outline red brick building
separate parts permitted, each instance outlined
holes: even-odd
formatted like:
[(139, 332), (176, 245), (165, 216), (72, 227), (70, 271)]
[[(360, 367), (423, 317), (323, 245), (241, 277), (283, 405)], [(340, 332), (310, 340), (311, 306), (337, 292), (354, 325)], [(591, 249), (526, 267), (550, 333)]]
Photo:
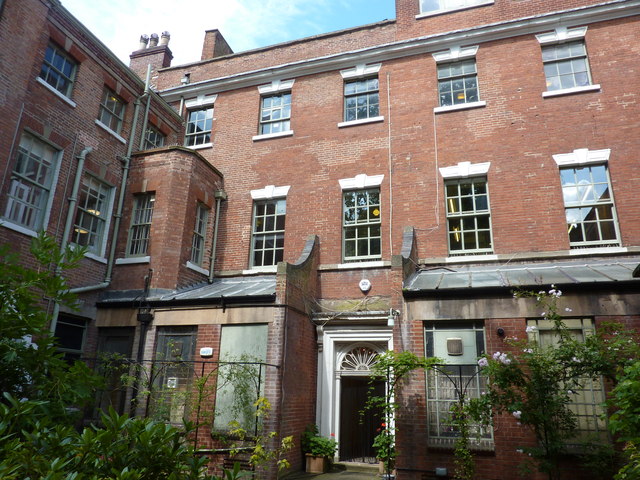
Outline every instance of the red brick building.
[[(298, 439), (307, 424), (317, 422), (323, 435), (336, 435), (340, 461), (369, 461), (376, 422), (359, 424), (359, 413), (368, 388), (368, 369), (378, 353), (390, 349), (443, 358), (469, 382), (471, 396), (483, 390), (475, 361), (482, 352), (504, 351), (504, 337), (524, 337), (527, 324), (547, 328), (532, 302), (514, 299), (512, 289), (555, 285), (563, 291), (568, 325), (581, 337), (613, 319), (636, 325), (640, 319), (639, 279), (633, 273), (640, 261), (640, 208), (635, 188), (639, 179), (636, 156), (640, 145), (638, 45), (640, 2), (571, 0), (396, 0), (396, 19), (235, 54), (217, 30), (206, 31), (200, 62), (172, 67), (168, 37), (145, 39), (131, 57), (131, 67), (143, 80), (151, 64), (150, 93), (58, 4), (34, 1), (4, 5), (0, 34), (17, 45), (0, 55), (15, 55), (26, 40), (11, 37), (20, 9), (33, 8), (46, 28), (33, 28), (30, 53), (0, 60), (17, 64), (11, 84), (25, 87), (7, 96), (0, 144), (10, 160), (4, 170), (2, 219), (17, 218), (10, 178), (22, 137), (33, 136), (63, 156), (46, 228), (64, 243), (78, 238), (53, 228), (70, 209), (62, 192), (74, 174), (73, 157), (83, 151), (87, 164), (105, 151), (104, 168), (91, 170), (124, 194), (121, 227), (105, 224), (105, 241), (114, 251), (101, 262), (88, 255), (87, 268), (74, 274), (74, 287), (97, 286), (85, 299), (87, 330), (84, 352), (109, 351), (141, 359), (201, 361), (203, 377), (215, 360), (259, 360), (260, 391), (272, 403), (267, 427)], [(446, 418), (456, 393), (442, 376), (417, 376), (403, 392), (397, 420), (398, 476), (402, 479), (432, 478), (438, 468), (453, 473), (453, 440)], [(512, 418), (503, 418), (478, 442), (478, 479), (517, 478), (518, 446), (532, 442)], [(96, 123), (103, 87), (127, 104), (152, 98), (150, 113), (135, 122), (130, 105), (119, 133)], [(51, 92), (40, 73), (51, 43), (78, 67), (71, 95)], [(607, 436), (598, 412), (603, 390), (596, 386), (578, 399), (581, 430)], [(217, 386), (208, 409), (214, 413), (213, 429), (224, 428), (230, 393)], [(145, 149), (139, 139), (146, 127), (145, 118), (178, 146)], [(194, 377), (176, 372), (159, 377), (159, 386), (180, 393)], [(34, 230), (0, 225), (2, 240), (22, 243)], [(173, 401), (165, 415), (172, 420), (184, 413), (185, 402)], [(303, 467), (298, 451), (288, 454), (294, 471)], [(198, 437), (203, 446), (212, 446), (208, 430)], [(67, 135), (66, 144), (51, 135)], [(137, 137), (129, 151), (128, 137)]]

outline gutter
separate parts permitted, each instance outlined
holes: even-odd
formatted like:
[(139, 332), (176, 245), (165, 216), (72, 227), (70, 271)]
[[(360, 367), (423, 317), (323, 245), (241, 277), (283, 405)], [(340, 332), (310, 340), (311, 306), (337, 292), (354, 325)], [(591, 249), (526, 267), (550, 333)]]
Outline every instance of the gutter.
[[(224, 310), (228, 308), (243, 308), (260, 306), (279, 307), (283, 306), (274, 303), (276, 294), (263, 294), (263, 295), (228, 297), (223, 296), (219, 297), (188, 299), (146, 300), (146, 304), (151, 308), (160, 308), (190, 306), (196, 305), (205, 306), (216, 305)], [(105, 301), (97, 302), (98, 307), (111, 308), (136, 308), (140, 300), (123, 300), (121, 301)]]
[[(458, 44), (466, 45), (499, 40), (551, 30), (559, 25), (570, 26), (588, 25), (597, 22), (629, 17), (640, 14), (640, 0), (614, 0), (609, 2), (546, 13), (440, 33), (354, 50), (252, 70), (164, 89), (158, 93), (169, 103), (179, 100), (181, 96), (188, 97), (200, 94), (210, 94), (267, 83), (275, 77), (293, 78), (345, 68), (360, 63), (379, 62), (440, 51)], [(167, 68), (176, 69), (181, 66)]]

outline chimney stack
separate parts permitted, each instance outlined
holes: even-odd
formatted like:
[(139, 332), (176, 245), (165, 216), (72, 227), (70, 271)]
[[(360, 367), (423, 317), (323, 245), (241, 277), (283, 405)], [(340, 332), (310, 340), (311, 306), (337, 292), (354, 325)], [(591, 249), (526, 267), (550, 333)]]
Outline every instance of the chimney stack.
[[(133, 52), (130, 56), (130, 62), (129, 67), (142, 79), (146, 79), (147, 66), (150, 64), (152, 68), (152, 79), (154, 72), (161, 68), (169, 67), (173, 58), (172, 53), (168, 46), (170, 35), (168, 31), (163, 31), (161, 37), (156, 32), (149, 35), (144, 34), (140, 36), (139, 45), (139, 49)], [(151, 88), (156, 88), (153, 84)]]
[(222, 35), (217, 29), (205, 31), (205, 37), (204, 39), (201, 60), (206, 60), (234, 53)]

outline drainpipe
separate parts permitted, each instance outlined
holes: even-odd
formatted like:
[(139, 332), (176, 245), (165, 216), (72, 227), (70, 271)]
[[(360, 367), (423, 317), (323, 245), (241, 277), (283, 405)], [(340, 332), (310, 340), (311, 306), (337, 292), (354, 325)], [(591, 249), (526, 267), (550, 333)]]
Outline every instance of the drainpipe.
[[(78, 193), (83, 173), (86, 156), (93, 151), (93, 147), (85, 147), (77, 158), (78, 160), (78, 165), (70, 198), (68, 199), (69, 205), (67, 213), (65, 226), (62, 237), (60, 248), (61, 253), (64, 254), (68, 244), (68, 239), (73, 225), (76, 207), (78, 199)], [(54, 333), (57, 325), (57, 319), (60, 307), (58, 302), (55, 302), (50, 328), (51, 332)], [(57, 265), (55, 271), (56, 275), (61, 274), (61, 269), (59, 265)]]
[(223, 190), (218, 190), (214, 192), (214, 196), (216, 200), (216, 209), (214, 225), (214, 233), (210, 255), (210, 261), (209, 276), (208, 281), (210, 284), (213, 283), (214, 275), (214, 267), (216, 255), (217, 238), (218, 234), (219, 222), (220, 210), (221, 202), (227, 199), (227, 193)]
[[(140, 111), (141, 101), (147, 93), (145, 93), (134, 102), (135, 106), (130, 137), (127, 147), (127, 155), (121, 160), (123, 165), (122, 167), (123, 171), (117, 208), (113, 218), (115, 218), (112, 238), (105, 277), (104, 281), (98, 284), (83, 286), (70, 289), (69, 292), (74, 294), (103, 289), (110, 285), (112, 278), (112, 273), (115, 260), (115, 252), (121, 221), (124, 204), (125, 193), (130, 167), (130, 158), (133, 151), (135, 133), (137, 128), (138, 120)], [(81, 174), (81, 169), (84, 164), (84, 159), (91, 150), (84, 149), (79, 158), (83, 162), (79, 167), (74, 186), (74, 192), (70, 201), (70, 206), (61, 246), (62, 251), (66, 247), (73, 220), (73, 212), (77, 198), (77, 188), (79, 185)], [(50, 327), (51, 333), (55, 332), (60, 306), (55, 302)]]
[[(115, 262), (115, 256), (118, 236), (121, 223), (122, 214), (124, 207), (125, 192), (130, 168), (131, 155), (133, 151), (133, 137), (128, 145), (126, 156), (122, 160), (122, 165), (123, 172), (121, 186), (119, 194), (118, 203), (115, 218), (113, 234), (104, 282), (108, 286), (111, 282), (112, 278), (113, 266)], [(132, 138), (137, 128), (138, 119), (140, 111), (141, 101), (144, 95), (134, 101), (135, 107), (132, 128)]]
[(151, 64), (148, 64), (146, 77), (144, 94), (147, 95), (147, 101), (143, 121), (142, 127), (139, 146), (139, 150), (143, 150), (145, 141), (145, 136), (148, 123), (149, 112), (150, 108), (151, 101), (150, 88)]

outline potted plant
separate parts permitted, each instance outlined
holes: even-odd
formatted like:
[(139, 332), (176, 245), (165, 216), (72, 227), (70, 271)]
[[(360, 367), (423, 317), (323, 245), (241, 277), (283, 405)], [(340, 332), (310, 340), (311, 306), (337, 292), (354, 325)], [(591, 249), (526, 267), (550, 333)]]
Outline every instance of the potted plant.
[(385, 423), (382, 423), (380, 428), (377, 429), (377, 434), (375, 437), (372, 445), (376, 453), (376, 457), (379, 459), (382, 473), (386, 474), (387, 478), (391, 478), (391, 474), (394, 467), (396, 454), (394, 434), (388, 429)]
[(306, 471), (309, 473), (324, 473), (328, 471), (330, 461), (333, 459), (338, 444), (334, 438), (327, 438), (320, 435), (316, 425), (309, 425), (306, 429), (302, 437), (301, 445), (306, 457)]

